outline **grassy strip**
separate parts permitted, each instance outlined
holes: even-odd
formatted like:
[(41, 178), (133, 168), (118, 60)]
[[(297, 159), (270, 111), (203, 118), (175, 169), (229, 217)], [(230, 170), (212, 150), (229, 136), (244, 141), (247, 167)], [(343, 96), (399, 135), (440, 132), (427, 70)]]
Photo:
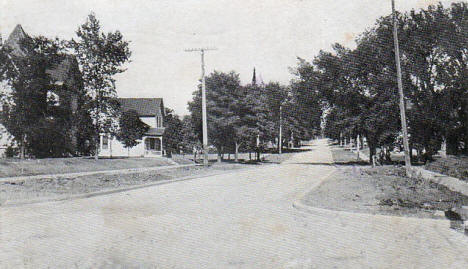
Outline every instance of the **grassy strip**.
[(449, 156), (446, 158), (439, 158), (433, 162), (429, 163), (425, 166), (425, 169), (453, 177), (455, 177), (468, 182), (468, 156)]
[(374, 214), (383, 214), (401, 216), (444, 218), (439, 212), (463, 205), (468, 205), (468, 197), (452, 191), (444, 186), (422, 179), (417, 180), (406, 178), (403, 167), (387, 166), (381, 166), (373, 168), (366, 166), (338, 166), (338, 170), (333, 176), (311, 192), (304, 198), (304, 202), (311, 206), (329, 209)]
[(357, 159), (357, 154), (349, 150), (345, 150), (345, 149), (338, 146), (333, 146), (332, 145), (331, 150), (333, 161), (337, 164), (361, 164), (363, 165), (368, 163), (358, 158)]
[(452, 191), (444, 186), (422, 179), (415, 180), (405, 177), (404, 169), (400, 166), (380, 166), (372, 168), (364, 162), (357, 162), (357, 157), (355, 153), (337, 146), (332, 146), (331, 150), (334, 161), (339, 170), (321, 185), (305, 196), (304, 201), (308, 205), (327, 209), (376, 214), (386, 214), (390, 215), (437, 218), (442, 218), (441, 211), (468, 204), (468, 197)]
[(203, 176), (213, 174), (217, 174), (246, 167), (246, 165), (228, 164), (222, 164), (208, 167), (199, 166), (178, 168), (172, 169), (120, 175), (109, 175), (99, 174), (91, 176), (73, 177), (64, 177), (53, 179), (47, 179), (31, 181), (13, 182), (0, 182), (0, 201), (11, 200), (9, 201), (69, 196), (122, 188), (141, 185), (159, 181), (179, 178), (189, 176)]
[(116, 170), (120, 169), (152, 167), (173, 165), (174, 163), (170, 160), (166, 158), (133, 158), (103, 159), (95, 160), (92, 158), (49, 158), (47, 159), (28, 160), (8, 159), (0, 160), (0, 177), (25, 176), (31, 175), (54, 174), (69, 173), (95, 171)]

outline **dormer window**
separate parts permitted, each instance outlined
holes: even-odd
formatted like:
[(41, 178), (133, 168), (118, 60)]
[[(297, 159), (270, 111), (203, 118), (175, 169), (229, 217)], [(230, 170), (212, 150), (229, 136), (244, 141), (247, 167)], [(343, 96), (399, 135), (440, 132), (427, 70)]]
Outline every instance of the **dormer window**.
[(156, 127), (159, 128), (163, 127), (163, 121), (161, 116), (156, 116)]

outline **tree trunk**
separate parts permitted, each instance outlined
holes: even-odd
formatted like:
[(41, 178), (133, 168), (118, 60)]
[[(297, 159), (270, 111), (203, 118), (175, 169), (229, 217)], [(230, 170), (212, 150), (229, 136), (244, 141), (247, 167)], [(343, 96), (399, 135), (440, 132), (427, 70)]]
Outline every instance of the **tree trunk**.
[(357, 143), (356, 147), (357, 149), (357, 161), (361, 160), (360, 159), (360, 135), (357, 135), (356, 141)]
[(385, 158), (386, 162), (391, 163), (392, 163), (391, 155), (391, 151), (390, 147), (386, 146), (388, 147), (385, 147), (386, 151), (385, 149)]
[(221, 163), (221, 151), (222, 149), (221, 148), (217, 148), (217, 162), (220, 163)]
[(238, 157), (238, 153), (239, 147), (240, 146), (236, 141), (235, 144), (235, 162), (238, 162), (239, 161)]
[(95, 160), (98, 160), (99, 158), (99, 154), (98, 156), (99, 152), (99, 148), (100, 144), (99, 142), (96, 143), (95, 152), (95, 157), (94, 155)]
[(447, 140), (444, 136), (442, 143), (440, 153), (442, 154), (440, 154), (442, 158), (447, 158)]
[(20, 159), (25, 159), (25, 135), (23, 135), (22, 141), (20, 147)]
[[(411, 162), (415, 161), (414, 160), (413, 151), (413, 144), (411, 143), (409, 143), (409, 153)], [(400, 148), (401, 150), (401, 147)]]
[(369, 153), (370, 163), (373, 164), (374, 162), (374, 156), (376, 156), (376, 144), (375, 144), (368, 139), (367, 144), (368, 142), (369, 149)]
[(109, 151), (110, 157), (112, 160), (112, 141), (110, 137), (108, 139), (109, 147)]

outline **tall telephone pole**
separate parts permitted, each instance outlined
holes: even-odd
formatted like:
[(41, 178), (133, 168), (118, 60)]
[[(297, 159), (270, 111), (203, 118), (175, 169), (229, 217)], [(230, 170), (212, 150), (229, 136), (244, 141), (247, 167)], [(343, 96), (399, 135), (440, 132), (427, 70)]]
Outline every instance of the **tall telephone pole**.
[(403, 139), (405, 157), (405, 161), (406, 175), (409, 176), (411, 171), (411, 164), (409, 148), (408, 135), (406, 118), (405, 105), (405, 100), (403, 90), (401, 69), (398, 37), (397, 26), (397, 21), (395, 7), (395, 0), (392, 0), (392, 6), (393, 28), (393, 35), (394, 39), (395, 55), (397, 74), (397, 78), (398, 88), (400, 100), (399, 104), (400, 108), (401, 124), (402, 125)]
[(202, 123), (203, 145), (203, 152), (204, 158), (203, 162), (206, 167), (208, 164), (208, 140), (207, 121), (206, 98), (205, 72), (205, 64), (204, 57), (205, 51), (214, 50), (218, 50), (215, 48), (193, 48), (191, 49), (187, 49), (184, 51), (189, 52), (193, 52), (197, 51), (201, 52), (201, 67), (202, 73), (201, 71), (202, 89)]
[(280, 104), (279, 111), (279, 131), (278, 152), (281, 156), (282, 152), (282, 104)]

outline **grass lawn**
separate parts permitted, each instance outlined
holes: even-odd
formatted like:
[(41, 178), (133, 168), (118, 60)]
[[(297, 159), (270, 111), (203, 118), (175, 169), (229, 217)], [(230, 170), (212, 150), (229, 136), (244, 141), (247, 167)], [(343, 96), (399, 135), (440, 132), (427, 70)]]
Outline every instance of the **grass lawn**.
[[(99, 174), (75, 177), (62, 177), (50, 179), (42, 179), (19, 181), (4, 181), (0, 182), (0, 204), (7, 200), (11, 203), (22, 201), (28, 201), (55, 198), (64, 198), (71, 197), (76, 195), (109, 190), (122, 189), (149, 184), (161, 181), (186, 177), (195, 177), (225, 173), (238, 169), (252, 167), (255, 165), (274, 163), (279, 163), (292, 157), (294, 153), (283, 153), (282, 155), (276, 154), (264, 154), (265, 161), (260, 163), (250, 162), (234, 163), (233, 160), (220, 163), (216, 163), (216, 154), (210, 155), (211, 165), (207, 167), (200, 166), (182, 167), (155, 171), (151, 171), (127, 174), (117, 174), (111, 175)], [(145, 167), (142, 165), (169, 165), (167, 158), (129, 159), (104, 159), (100, 160), (95, 164), (93, 159), (69, 159), (51, 159), (35, 161), (28, 160), (21, 163), (23, 165), (28, 164), (32, 167), (40, 167), (41, 163), (46, 166), (35, 171), (44, 171), (53, 164), (64, 166), (62, 162), (69, 161), (67, 164), (76, 171), (80, 168), (72, 166), (84, 164), (92, 168), (103, 167), (103, 170), (111, 170), (106, 164), (112, 164), (113, 169), (122, 168), (126, 165)], [(174, 155), (173, 160), (179, 163), (194, 163), (189, 159), (192, 157)], [(248, 153), (240, 155), (248, 159)], [(64, 171), (54, 170), (62, 173)]]
[(368, 165), (354, 165), (355, 158), (346, 151), (339, 148), (332, 148), (333, 159), (338, 162), (337, 167), (337, 172), (319, 186), (304, 197), (304, 203), (311, 206), (329, 209), (376, 214), (382, 214), (419, 217), (443, 218), (439, 212), (468, 204), (468, 197), (452, 191), (444, 186), (425, 180), (420, 179), (416, 180), (405, 177), (404, 169), (400, 166), (380, 166), (373, 168)]
[(118, 189), (124, 189), (130, 187), (154, 183), (161, 181), (186, 177), (192, 177), (211, 175), (223, 173), (242, 168), (250, 167), (248, 165), (230, 164), (223, 163), (219, 165), (213, 165), (208, 167), (198, 166), (174, 168), (165, 170), (142, 172), (138, 173), (109, 175), (99, 174), (89, 176), (73, 177), (63, 177), (51, 179), (31, 180), (11, 182), (5, 181), (0, 182), (0, 204), (7, 200), (11, 203), (22, 201), (29, 201), (38, 199), (70, 197), (76, 195), (102, 191)]
[[(295, 153), (304, 151), (300, 149), (296, 149), (290, 152), (285, 152), (281, 154), (275, 153), (261, 153), (262, 163), (280, 163), (292, 157)], [(238, 153), (239, 163), (248, 163), (255, 162), (255, 154), (256, 153), (252, 152), (249, 157), (249, 153)], [(182, 155), (178, 154), (172, 156), (172, 159), (180, 163), (187, 161), (191, 163), (193, 162), (193, 155), (188, 154)], [(234, 154), (224, 154), (223, 162), (234, 163)], [(217, 154), (208, 154), (208, 156), (210, 163), (216, 162), (217, 158)], [(198, 163), (202, 163), (203, 156), (197, 156)]]
[(28, 175), (56, 174), (65, 173), (112, 170), (132, 168), (139, 168), (174, 165), (174, 163), (170, 160), (166, 158), (126, 158), (104, 159), (94, 160), (94, 158), (82, 158), (53, 158), (29, 160), (9, 159), (0, 159), (0, 177), (6, 177)]
[(426, 164), (425, 169), (460, 179), (468, 182), (468, 156), (447, 156), (447, 158), (438, 158), (433, 162)]
[(357, 155), (356, 153), (350, 151), (335, 145), (336, 146), (331, 146), (331, 151), (333, 159), (336, 164), (358, 164), (363, 165), (367, 164), (367, 162), (362, 160), (358, 160)]

